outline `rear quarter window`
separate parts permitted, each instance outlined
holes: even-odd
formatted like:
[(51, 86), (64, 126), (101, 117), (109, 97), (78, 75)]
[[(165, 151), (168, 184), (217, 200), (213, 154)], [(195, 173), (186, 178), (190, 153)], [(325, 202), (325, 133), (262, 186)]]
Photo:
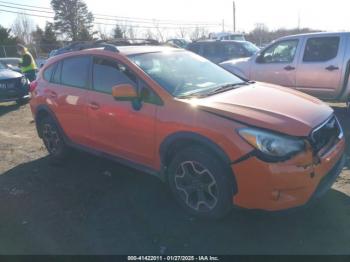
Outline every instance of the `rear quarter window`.
[(53, 83), (60, 84), (61, 80), (61, 76), (62, 62), (59, 62), (57, 65), (53, 75), (51, 79), (52, 84)]
[(44, 70), (43, 77), (46, 81), (50, 82), (51, 80), (52, 75), (56, 65), (57, 64), (53, 64), (51, 65)]

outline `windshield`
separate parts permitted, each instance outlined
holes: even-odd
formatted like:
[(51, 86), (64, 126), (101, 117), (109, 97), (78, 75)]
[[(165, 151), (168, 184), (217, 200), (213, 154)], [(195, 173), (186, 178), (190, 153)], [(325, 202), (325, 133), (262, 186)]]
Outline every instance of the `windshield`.
[(170, 52), (165, 52), (141, 54), (129, 56), (130, 59), (154, 80), (171, 94), (176, 97), (184, 96), (192, 94), (201, 94), (208, 93), (222, 86), (244, 84), (242, 80), (219, 66), (193, 53), (184, 51), (174, 51)]
[(257, 46), (250, 42), (243, 42), (242, 44), (243, 46), (247, 51), (250, 56), (252, 56), (257, 53), (260, 49)]

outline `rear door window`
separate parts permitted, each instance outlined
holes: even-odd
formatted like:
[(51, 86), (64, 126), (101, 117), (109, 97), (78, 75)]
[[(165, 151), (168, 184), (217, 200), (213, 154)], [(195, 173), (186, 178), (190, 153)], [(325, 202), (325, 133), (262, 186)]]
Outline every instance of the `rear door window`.
[(93, 89), (101, 92), (111, 94), (113, 86), (120, 84), (131, 84), (135, 86), (137, 82), (136, 76), (126, 67), (120, 63), (116, 61), (109, 59), (95, 57), (93, 60)]
[(89, 69), (90, 57), (86, 56), (80, 56), (78, 57), (68, 58), (63, 61), (61, 77), (61, 83), (64, 85), (81, 88), (87, 88), (88, 73)]
[(306, 45), (304, 53), (303, 61), (306, 62), (323, 62), (328, 61), (335, 58), (337, 56), (339, 48), (340, 38), (338, 37), (321, 37), (317, 38), (312, 38), (308, 39)]

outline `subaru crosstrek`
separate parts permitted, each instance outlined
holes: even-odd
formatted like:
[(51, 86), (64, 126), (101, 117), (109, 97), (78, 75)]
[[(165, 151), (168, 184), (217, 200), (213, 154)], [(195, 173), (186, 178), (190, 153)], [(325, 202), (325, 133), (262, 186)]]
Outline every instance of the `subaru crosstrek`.
[(329, 189), (343, 168), (345, 140), (342, 129), (333, 111), (329, 106), (315, 98), (290, 89), (261, 83), (247, 82), (209, 61), (188, 51), (162, 46), (123, 46), (114, 48), (94, 48), (66, 53), (50, 59), (41, 70), (36, 81), (31, 84), (32, 99), (30, 103), (38, 131), (52, 159), (62, 161), (72, 147), (110, 158), (159, 177), (167, 183), (178, 202), (192, 214), (208, 218), (222, 217), (234, 206), (250, 209), (274, 211), (303, 206)]

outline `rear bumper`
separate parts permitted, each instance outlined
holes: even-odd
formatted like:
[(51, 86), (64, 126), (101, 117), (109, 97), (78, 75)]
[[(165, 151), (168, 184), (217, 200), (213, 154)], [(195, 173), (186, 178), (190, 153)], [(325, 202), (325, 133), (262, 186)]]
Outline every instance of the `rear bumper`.
[(304, 154), (292, 160), (282, 163), (267, 163), (254, 157), (248, 159), (232, 166), (232, 170), (235, 175), (238, 191), (234, 197), (233, 202), (236, 206), (248, 209), (254, 209), (272, 211), (283, 210), (302, 206), (315, 199), (320, 197), (329, 190), (341, 172), (345, 163), (343, 154), (345, 146), (345, 140), (341, 139), (337, 144), (332, 147), (325, 155), (321, 156), (319, 164), (307, 164), (312, 162), (312, 155)]

